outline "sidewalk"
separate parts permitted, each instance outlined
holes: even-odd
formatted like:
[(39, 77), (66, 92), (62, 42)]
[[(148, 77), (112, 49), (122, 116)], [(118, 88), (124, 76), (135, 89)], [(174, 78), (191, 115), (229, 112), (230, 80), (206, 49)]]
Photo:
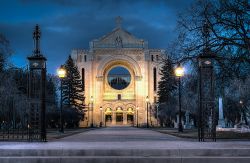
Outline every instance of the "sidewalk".
[(146, 129), (140, 129), (129, 127), (110, 127), (100, 129), (87, 131), (77, 134), (59, 139), (54, 139), (49, 142), (42, 143), (22, 142), (0, 142), (0, 162), (3, 163), (29, 163), (34, 162), (45, 163), (80, 163), (115, 163), (119, 162), (124, 163), (154, 163), (159, 162), (186, 163), (198, 163), (202, 162), (209, 163), (250, 163), (250, 141), (199, 142), (192, 140), (179, 138), (169, 135)]

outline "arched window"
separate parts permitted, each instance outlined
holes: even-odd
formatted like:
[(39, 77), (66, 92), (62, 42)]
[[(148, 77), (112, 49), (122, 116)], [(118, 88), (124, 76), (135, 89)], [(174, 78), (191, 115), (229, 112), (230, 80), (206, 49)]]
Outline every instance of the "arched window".
[(84, 55), (84, 62), (87, 62), (87, 57), (88, 56)]
[[(125, 68), (120, 66), (117, 66), (113, 68), (108, 72), (108, 76), (107, 77), (109, 85), (114, 89), (119, 90), (125, 89), (130, 83), (131, 81), (131, 76), (129, 70)], [(118, 98), (119, 100), (119, 97)]]
[(82, 90), (85, 91), (85, 70), (86, 69), (82, 68)]
[(153, 69), (153, 81), (154, 79), (153, 83), (153, 87), (154, 91), (157, 91), (157, 71), (155, 67)]

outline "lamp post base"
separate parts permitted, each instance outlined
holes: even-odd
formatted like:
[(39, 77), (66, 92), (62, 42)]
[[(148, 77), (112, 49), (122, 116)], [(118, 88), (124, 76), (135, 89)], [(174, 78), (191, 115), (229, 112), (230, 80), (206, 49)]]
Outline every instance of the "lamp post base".
[(183, 132), (183, 127), (181, 123), (179, 123), (178, 128), (178, 132)]
[(60, 133), (64, 133), (64, 129), (60, 129), (59, 131)]

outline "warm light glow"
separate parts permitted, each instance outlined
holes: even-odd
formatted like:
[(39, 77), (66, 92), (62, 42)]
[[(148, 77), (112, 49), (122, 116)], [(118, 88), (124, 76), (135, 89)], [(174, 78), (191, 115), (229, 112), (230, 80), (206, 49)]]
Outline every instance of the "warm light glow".
[(92, 95), (90, 99), (92, 103), (94, 100)]
[(139, 107), (136, 107), (136, 110), (139, 110)]
[(175, 69), (175, 74), (177, 77), (181, 77), (184, 76), (184, 68), (183, 68), (179, 66)]
[(149, 97), (147, 96), (146, 98), (146, 102), (149, 102)]
[(107, 108), (105, 112), (106, 116), (107, 114), (112, 115), (112, 109), (111, 108)]
[(58, 77), (61, 78), (65, 78), (66, 74), (66, 71), (63, 67), (62, 65), (57, 71)]
[(123, 111), (119, 106), (116, 110), (116, 112), (123, 112)]

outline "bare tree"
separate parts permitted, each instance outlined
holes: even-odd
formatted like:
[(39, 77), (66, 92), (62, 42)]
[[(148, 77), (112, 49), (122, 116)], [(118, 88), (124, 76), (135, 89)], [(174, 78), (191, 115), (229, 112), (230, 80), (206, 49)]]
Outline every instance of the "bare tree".
[(0, 33), (0, 73), (2, 72), (5, 67), (7, 63), (7, 58), (11, 55), (11, 51), (10, 47), (9, 42), (5, 37), (5, 36)]
[[(221, 59), (238, 60), (240, 57), (240, 61), (245, 61), (250, 63), (249, 57), (250, 35), (250, 28), (249, 21), (250, 23), (249, 5), (247, 0), (197, 0), (185, 11), (180, 14), (178, 22), (177, 30), (179, 34), (176, 44), (178, 45), (175, 50), (177, 49), (179, 54), (183, 56), (188, 59), (192, 58), (202, 53), (206, 46), (213, 51), (216, 55), (217, 59)], [(203, 34), (204, 30), (209, 30), (209, 36), (206, 41)], [(226, 50), (230, 49), (231, 54), (225, 56), (226, 53), (220, 53), (226, 49)], [(207, 29), (204, 29), (204, 25), (207, 25)], [(237, 55), (231, 55), (234, 54), (239, 54)]]
[[(189, 67), (193, 67), (196, 72), (198, 66), (197, 61), (197, 56), (204, 53), (204, 49), (209, 49), (212, 53), (216, 62), (214, 64), (214, 69), (216, 77), (216, 91), (218, 96), (224, 97), (224, 102), (227, 107), (225, 107), (227, 112), (225, 115), (229, 117), (233, 121), (234, 121), (231, 113), (239, 114), (241, 111), (233, 108), (239, 108), (239, 98), (235, 96), (231, 96), (227, 91), (234, 88), (234, 80), (240, 81), (244, 85), (248, 85), (248, 76), (250, 69), (250, 8), (248, 0), (196, 0), (188, 9), (180, 13), (176, 30), (178, 33), (178, 37), (171, 47), (170, 53), (175, 57), (176, 62), (188, 63)], [(249, 109), (248, 100), (245, 100), (244, 107)], [(184, 100), (188, 100), (191, 95), (184, 96)], [(233, 94), (238, 95), (240, 90), (235, 90)], [(241, 98), (245, 98), (250, 96), (241, 94)], [(207, 35), (203, 34), (207, 32)]]

